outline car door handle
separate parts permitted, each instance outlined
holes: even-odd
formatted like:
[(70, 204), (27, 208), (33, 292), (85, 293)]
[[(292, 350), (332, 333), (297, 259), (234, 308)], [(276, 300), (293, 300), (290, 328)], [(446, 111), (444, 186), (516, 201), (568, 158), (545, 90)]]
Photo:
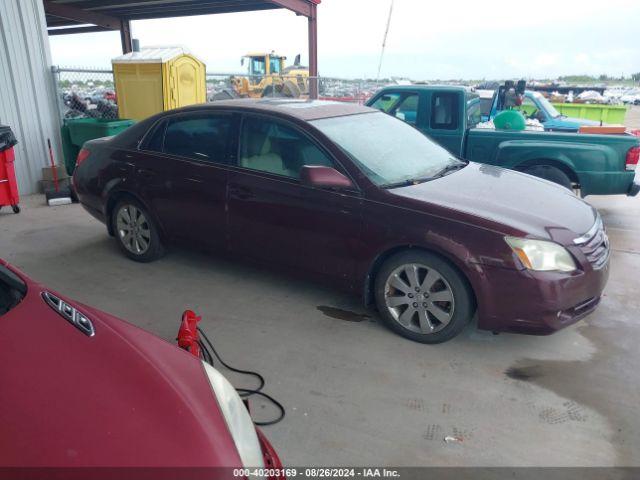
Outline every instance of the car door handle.
[(231, 185), (229, 188), (229, 197), (241, 200), (245, 200), (256, 197), (250, 189), (236, 185)]
[(139, 168), (137, 171), (137, 172), (139, 175), (144, 177), (149, 178), (153, 177), (157, 175), (155, 171), (148, 169), (143, 168)]

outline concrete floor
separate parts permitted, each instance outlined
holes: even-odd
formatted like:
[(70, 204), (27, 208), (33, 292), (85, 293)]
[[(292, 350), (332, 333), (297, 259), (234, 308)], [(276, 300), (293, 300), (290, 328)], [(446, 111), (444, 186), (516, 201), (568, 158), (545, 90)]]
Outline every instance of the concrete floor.
[[(264, 429), (288, 465), (366, 465), (563, 466), (567, 465), (612, 466), (640, 465), (640, 372), (640, 298), (637, 293), (640, 264), (640, 198), (606, 197), (588, 199), (602, 212), (614, 247), (611, 279), (600, 308), (583, 322), (547, 338), (479, 332), (472, 325), (450, 343), (432, 346), (413, 343), (387, 331), (372, 312), (364, 311), (358, 300), (317, 285), (242, 264), (177, 248), (162, 260), (148, 265), (134, 263), (121, 255), (103, 227), (78, 206), (44, 207), (42, 196), (24, 198), (21, 215), (0, 211), (0, 255), (42, 282), (78, 300), (113, 313), (172, 341), (175, 337), (181, 312), (189, 306), (204, 316), (203, 325), (227, 360), (238, 367), (259, 369), (267, 379), (267, 391), (282, 401), (288, 410), (284, 422)], [(345, 320), (327, 315), (322, 307), (334, 307), (356, 313)], [(460, 436), (462, 443), (444, 443), (446, 435)], [(267, 409), (256, 408), (257, 414), (268, 414)]]

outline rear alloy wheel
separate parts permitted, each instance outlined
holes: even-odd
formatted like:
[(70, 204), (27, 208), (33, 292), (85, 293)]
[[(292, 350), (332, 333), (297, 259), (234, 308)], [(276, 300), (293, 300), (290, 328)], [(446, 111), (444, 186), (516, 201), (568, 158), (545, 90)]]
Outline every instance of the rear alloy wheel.
[(121, 249), (129, 258), (141, 262), (149, 262), (161, 257), (164, 253), (164, 249), (161, 243), (157, 228), (150, 216), (142, 206), (136, 201), (128, 199), (119, 202), (113, 212), (112, 222), (116, 240)]
[(424, 343), (439, 343), (449, 340), (458, 334), (471, 319), (474, 311), (473, 298), (464, 280), (456, 270), (440, 257), (426, 252), (417, 252), (407, 251), (391, 257), (382, 267), (376, 279), (376, 302), (380, 313), (387, 326), (407, 338)]

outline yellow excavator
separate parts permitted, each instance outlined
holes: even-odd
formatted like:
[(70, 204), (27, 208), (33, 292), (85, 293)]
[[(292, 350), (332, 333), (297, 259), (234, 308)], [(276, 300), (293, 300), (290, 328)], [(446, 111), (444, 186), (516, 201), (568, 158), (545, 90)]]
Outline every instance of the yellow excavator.
[(269, 53), (250, 53), (241, 58), (241, 66), (247, 64), (247, 76), (233, 76), (231, 81), (236, 94), (241, 97), (288, 97), (295, 98), (308, 96), (309, 90), (309, 72), (308, 68), (300, 65), (300, 54), (295, 57), (294, 65), (285, 67), (286, 57), (278, 55), (273, 51)]

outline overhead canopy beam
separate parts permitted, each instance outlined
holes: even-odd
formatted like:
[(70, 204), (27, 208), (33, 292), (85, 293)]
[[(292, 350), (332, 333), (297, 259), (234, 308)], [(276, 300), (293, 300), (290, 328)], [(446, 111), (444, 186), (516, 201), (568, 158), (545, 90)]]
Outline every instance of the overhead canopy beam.
[(305, 0), (269, 0), (274, 4), (292, 11), (299, 15), (310, 17), (312, 16), (312, 6), (315, 10), (315, 4), (312, 5), (309, 1)]
[(65, 4), (54, 3), (49, 0), (44, 0), (44, 7), (46, 14), (71, 20), (83, 24), (91, 24), (111, 30), (120, 30), (120, 19), (109, 15), (81, 9)]
[(58, 35), (62, 35), (82, 33), (89, 33), (110, 31), (112, 30), (108, 29), (103, 28), (105, 27), (95, 26), (82, 26), (84, 27), (53, 28), (48, 30), (48, 35), (53, 36)]

